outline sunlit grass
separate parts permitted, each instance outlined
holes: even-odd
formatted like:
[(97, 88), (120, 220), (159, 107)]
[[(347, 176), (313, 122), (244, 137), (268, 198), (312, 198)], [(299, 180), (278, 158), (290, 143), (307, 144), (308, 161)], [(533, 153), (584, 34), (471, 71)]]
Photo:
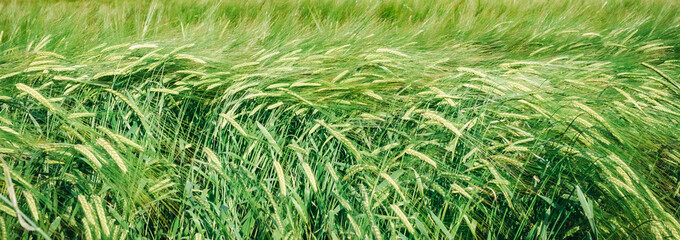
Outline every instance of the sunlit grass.
[(33, 1), (0, 3), (0, 158), (4, 161), (0, 208), (0, 233), (3, 238), (168, 239), (367, 239), (413, 238), (418, 239), (680, 239), (680, 129), (679, 4), (666, 1), (536, 1), (532, 4), (512, 1), (285, 1), (255, 2), (176, 1), (140, 3), (136, 1)]

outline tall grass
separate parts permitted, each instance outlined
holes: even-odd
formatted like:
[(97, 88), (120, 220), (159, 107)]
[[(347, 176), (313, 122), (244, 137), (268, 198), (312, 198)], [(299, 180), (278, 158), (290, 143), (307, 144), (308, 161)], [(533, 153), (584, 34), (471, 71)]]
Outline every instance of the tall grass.
[(301, 239), (406, 239), (680, 239), (680, 130), (680, 57), (680, 5), (670, 1), (510, 1), (417, 1), (413, 0), (363, 1), (178, 1), (163, 2), (113, 1), (0, 1), (0, 158), (4, 161), (0, 208), (0, 232), (3, 238), (170, 239)]

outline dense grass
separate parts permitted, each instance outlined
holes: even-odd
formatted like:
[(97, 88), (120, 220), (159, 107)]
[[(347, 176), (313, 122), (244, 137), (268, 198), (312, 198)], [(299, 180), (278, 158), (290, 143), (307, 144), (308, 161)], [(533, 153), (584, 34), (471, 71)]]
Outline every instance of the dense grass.
[(149, 2), (103, 1), (0, 1), (0, 154), (3, 170), (0, 209), (0, 233), (3, 238), (104, 239), (252, 239), (286, 238), (299, 239), (448, 239), (680, 239), (680, 15), (680, 3), (673, 1), (615, 1), (593, 0), (551, 1), (419, 1), (415, 0), (361, 1), (188, 1)]

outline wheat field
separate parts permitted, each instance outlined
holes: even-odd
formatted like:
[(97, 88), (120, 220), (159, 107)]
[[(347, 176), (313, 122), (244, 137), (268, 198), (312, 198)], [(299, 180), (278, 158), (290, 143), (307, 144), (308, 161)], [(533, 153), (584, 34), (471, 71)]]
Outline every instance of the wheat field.
[(0, 159), (3, 167), (0, 183), (0, 239), (556, 239), (680, 239), (680, 14), (680, 2), (659, 0), (572, 0), (568, 1), (460, 0), (273, 0), (184, 0), (162, 1), (105, 0), (38, 0), (32, 1), (0, 0)]

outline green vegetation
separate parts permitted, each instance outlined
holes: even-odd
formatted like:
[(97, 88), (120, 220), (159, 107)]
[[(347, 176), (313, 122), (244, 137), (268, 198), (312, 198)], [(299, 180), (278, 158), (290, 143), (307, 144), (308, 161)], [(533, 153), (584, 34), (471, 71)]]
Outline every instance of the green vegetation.
[(99, 1), (0, 1), (0, 156), (3, 172), (0, 184), (0, 235), (5, 239), (140, 239), (394, 239), (680, 239), (680, 45), (680, 2), (659, 0), (481, 1), (356, 0), (188, 1)]

